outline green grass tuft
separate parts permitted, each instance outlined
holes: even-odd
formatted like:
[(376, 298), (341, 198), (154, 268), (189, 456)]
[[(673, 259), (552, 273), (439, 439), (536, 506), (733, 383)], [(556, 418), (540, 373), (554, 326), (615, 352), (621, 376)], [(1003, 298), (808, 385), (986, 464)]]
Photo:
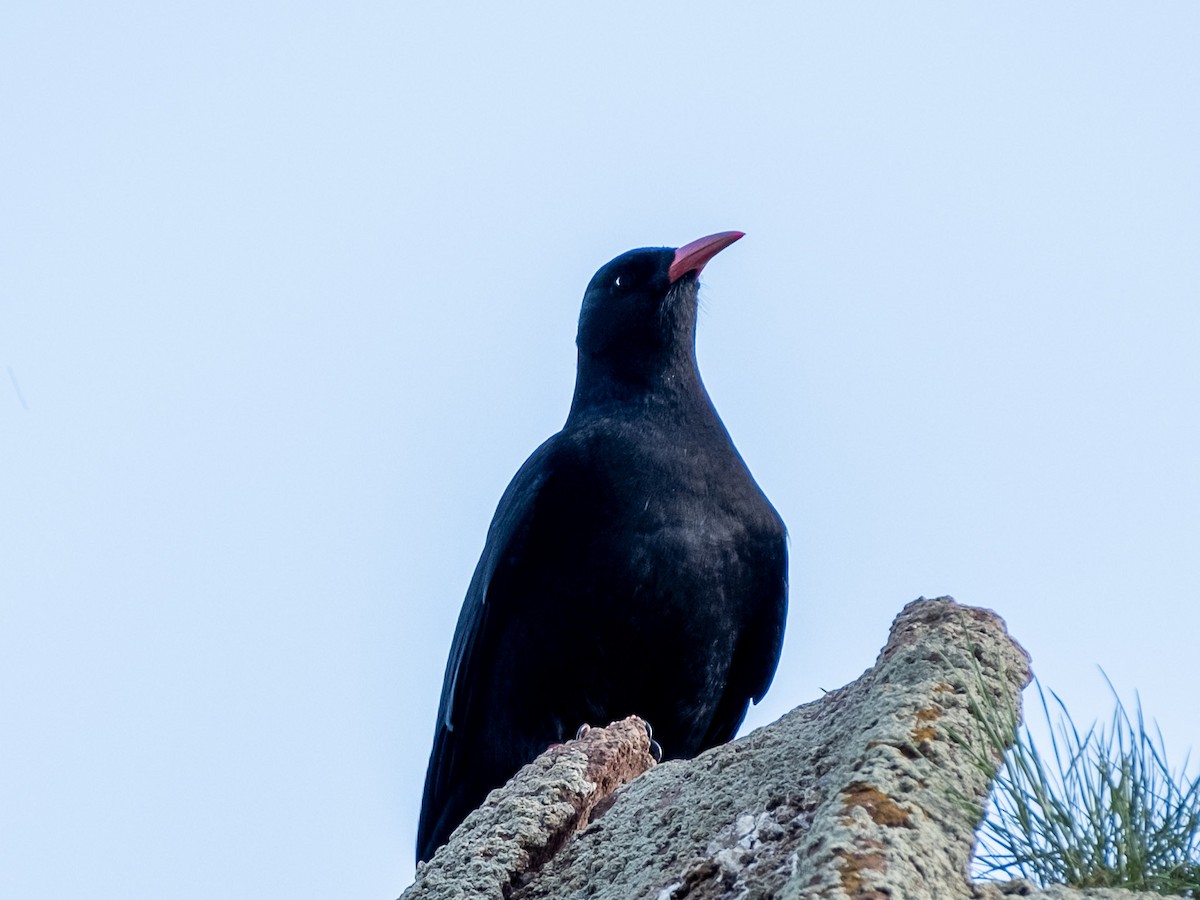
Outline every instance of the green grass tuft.
[(1016, 729), (1016, 743), (1004, 752), (1015, 723), (1015, 711), (985, 709), (985, 738), (996, 754), (1005, 753), (995, 780), (987, 814), (978, 833), (974, 869), (977, 877), (1022, 877), (1040, 886), (1063, 884), (1078, 887), (1115, 887), (1200, 898), (1200, 775), (1189, 780), (1187, 759), (1178, 771), (1169, 767), (1160, 731), (1149, 733), (1138, 698), (1132, 720), (1113, 688), (1116, 705), (1111, 721), (1080, 733), (1059, 697), (1050, 691), (1058, 722), (1054, 722), (1046, 692), (1038, 683), (1037, 690), (1050, 735), (1049, 753), (1038, 747), (1025, 724)]

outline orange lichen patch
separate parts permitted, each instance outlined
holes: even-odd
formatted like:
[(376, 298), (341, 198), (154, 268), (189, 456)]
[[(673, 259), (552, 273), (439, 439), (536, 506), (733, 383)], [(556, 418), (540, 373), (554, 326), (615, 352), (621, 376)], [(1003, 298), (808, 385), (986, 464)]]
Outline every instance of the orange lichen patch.
[(957, 692), (954, 686), (946, 682), (942, 682), (934, 686), (933, 691), (935, 693), (955, 693)]
[[(912, 742), (918, 745), (936, 740), (938, 736), (937, 730), (929, 724), (924, 724), (912, 731), (911, 738)], [(917, 711), (916, 716), (918, 723), (932, 723), (943, 716), (943, 711), (936, 707), (929, 707)]]
[[(922, 724), (913, 731), (910, 737), (913, 744), (919, 745), (929, 743), (938, 739), (938, 732), (931, 724)], [(945, 715), (939, 707), (927, 707), (917, 711), (915, 716), (918, 723), (932, 723)]]
[(866, 900), (888, 900), (888, 893), (866, 887), (863, 873), (872, 871), (881, 872), (886, 869), (886, 859), (881, 853), (854, 853), (842, 850), (835, 850), (833, 854), (843, 862), (838, 868), (842, 888), (849, 896)]
[(857, 806), (863, 808), (875, 823), (886, 827), (910, 826), (911, 814), (900, 806), (891, 798), (873, 786), (860, 782), (852, 782), (843, 793), (843, 804), (848, 809)]
[(936, 729), (930, 726), (923, 726), (913, 731), (911, 737), (913, 742), (917, 744), (932, 742), (937, 739), (938, 733)]

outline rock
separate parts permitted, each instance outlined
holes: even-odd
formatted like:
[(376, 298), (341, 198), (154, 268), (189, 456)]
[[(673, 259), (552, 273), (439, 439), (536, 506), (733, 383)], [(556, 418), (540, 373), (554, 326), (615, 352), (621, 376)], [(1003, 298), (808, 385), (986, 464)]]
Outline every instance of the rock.
[(580, 738), (550, 749), (522, 769), (502, 788), (491, 792), (483, 805), (469, 816), (427, 863), (419, 864), (415, 883), (403, 893), (401, 900), (426, 900), (458, 898), (507, 898), (515, 888), (537, 873), (544, 863), (556, 854), (573, 833), (604, 813), (607, 801), (618, 788), (655, 765), (645, 724), (634, 716), (604, 728), (593, 728)]
[(966, 873), (975, 834), (999, 755), (984, 738), (979, 709), (1019, 710), (1020, 692), (1030, 679), (1028, 655), (1008, 636), (999, 616), (943, 598), (910, 602), (895, 620), (889, 640), (872, 668), (854, 682), (792, 711), (777, 722), (691, 760), (654, 765), (644, 727), (633, 717), (546, 752), (488, 798), (418, 874), (401, 900), (448, 898), (538, 900), (655, 898), (662, 900), (861, 898), (919, 898), (995, 900), (1018, 895), (1060, 900), (1084, 893), (1025, 892), (1027, 884), (973, 885)]

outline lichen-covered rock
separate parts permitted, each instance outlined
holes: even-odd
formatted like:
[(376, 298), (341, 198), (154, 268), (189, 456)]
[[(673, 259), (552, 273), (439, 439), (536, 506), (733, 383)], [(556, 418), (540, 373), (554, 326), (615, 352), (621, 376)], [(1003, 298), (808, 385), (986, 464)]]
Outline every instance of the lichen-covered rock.
[(428, 863), (419, 864), (415, 882), (402, 896), (401, 900), (435, 900), (504, 898), (531, 876), (600, 810), (616, 788), (646, 771), (656, 763), (650, 753), (650, 738), (644, 723), (634, 716), (604, 728), (593, 728), (583, 737), (548, 750), (516, 774), (503, 788), (491, 792), (484, 804), (462, 823)]
[(901, 612), (875, 665), (856, 681), (792, 712), (777, 722), (691, 760), (652, 765), (646, 733), (635, 718), (549, 751), (488, 798), (419, 874), (403, 899), (503, 897), (507, 900), (566, 900), (570, 898), (679, 900), (785, 898), (951, 898), (989, 900), (1021, 895), (1022, 884), (973, 885), (966, 870), (998, 752), (982, 732), (979, 710), (1019, 710), (1020, 692), (1030, 677), (1027, 655), (1008, 635), (998, 615), (943, 599), (914, 601)]

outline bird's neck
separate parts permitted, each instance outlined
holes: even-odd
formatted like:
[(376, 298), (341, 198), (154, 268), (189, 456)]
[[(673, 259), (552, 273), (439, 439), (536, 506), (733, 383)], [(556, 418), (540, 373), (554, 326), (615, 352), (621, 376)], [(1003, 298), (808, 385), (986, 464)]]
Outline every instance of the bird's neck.
[(711, 402), (701, 380), (696, 362), (694, 347), (682, 349), (656, 363), (635, 368), (579, 352), (577, 378), (568, 421), (611, 415), (621, 412), (662, 411), (687, 418), (712, 411)]

